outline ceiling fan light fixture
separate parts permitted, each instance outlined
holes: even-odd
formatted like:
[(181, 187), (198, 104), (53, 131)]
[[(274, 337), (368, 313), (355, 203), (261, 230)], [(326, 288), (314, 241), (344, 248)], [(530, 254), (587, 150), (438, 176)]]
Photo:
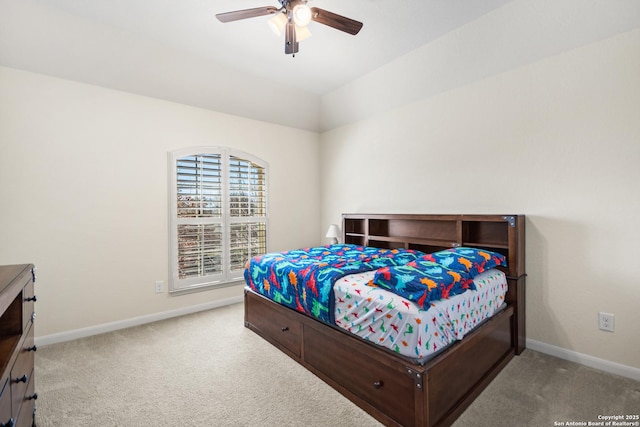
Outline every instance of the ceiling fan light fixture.
[(288, 20), (284, 13), (276, 13), (273, 17), (268, 20), (268, 24), (274, 33), (279, 36), (283, 33), (284, 29), (287, 24)]
[(305, 27), (309, 24), (312, 19), (312, 13), (310, 8), (305, 4), (298, 4), (292, 9), (292, 13), (293, 19), (297, 26)]
[(303, 27), (296, 25), (296, 39), (299, 43), (300, 42), (310, 37), (311, 37), (312, 34), (308, 28), (309, 27)]

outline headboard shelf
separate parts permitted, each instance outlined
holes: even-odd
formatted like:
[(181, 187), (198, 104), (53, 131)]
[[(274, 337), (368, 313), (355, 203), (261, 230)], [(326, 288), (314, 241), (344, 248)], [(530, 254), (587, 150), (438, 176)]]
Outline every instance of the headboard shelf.
[(462, 220), (462, 238), (464, 242), (482, 242), (483, 245), (489, 245), (496, 247), (508, 248), (509, 242), (509, 229), (514, 227), (509, 226), (505, 226), (505, 222), (507, 225), (511, 223), (507, 220), (504, 222), (469, 221)]
[(409, 236), (394, 236), (368, 235), (369, 242), (370, 241), (398, 243), (400, 247), (411, 248), (409, 247), (418, 245), (425, 246), (444, 247), (448, 248), (460, 246), (455, 240), (431, 239), (426, 239)]
[[(525, 250), (517, 245), (519, 233), (523, 233), (524, 227), (524, 217), (516, 215), (428, 215), (406, 214), (343, 214), (344, 243), (387, 248), (400, 248), (413, 249), (429, 252), (460, 246), (469, 246), (493, 250), (509, 257), (509, 251)], [(510, 274), (516, 276), (520, 270), (524, 271), (524, 265), (508, 269)], [(519, 260), (525, 257), (515, 257), (515, 251), (510, 258)]]
[(348, 234), (359, 235), (365, 235), (365, 228), (366, 220), (358, 218), (348, 218), (344, 223), (344, 232)]

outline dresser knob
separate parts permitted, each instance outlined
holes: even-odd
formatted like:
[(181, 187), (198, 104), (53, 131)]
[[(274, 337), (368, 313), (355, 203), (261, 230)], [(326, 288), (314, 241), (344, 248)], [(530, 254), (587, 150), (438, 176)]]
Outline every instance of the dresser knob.
[(19, 383), (21, 382), (26, 383), (28, 379), (28, 376), (26, 374), (21, 377), (16, 378), (14, 381), (15, 383)]
[(36, 313), (34, 311), (31, 316), (31, 321), (34, 322), (36, 317)]
[(377, 381), (373, 383), (373, 385), (375, 389), (379, 389), (384, 385), (382, 381)]
[(33, 352), (37, 351), (37, 347), (38, 346), (34, 345), (33, 346), (25, 348), (26, 351), (35, 351)]
[(39, 394), (35, 393), (34, 394), (26, 399), (31, 400), (36, 400), (38, 399), (38, 395)]
[(37, 297), (35, 295), (31, 297), (29, 297), (24, 299), (25, 302), (31, 302), (31, 301), (35, 302), (37, 301)]
[(289, 331), (289, 327), (288, 327), (284, 326), (286, 327), (281, 327), (281, 331), (284, 332), (285, 332)]

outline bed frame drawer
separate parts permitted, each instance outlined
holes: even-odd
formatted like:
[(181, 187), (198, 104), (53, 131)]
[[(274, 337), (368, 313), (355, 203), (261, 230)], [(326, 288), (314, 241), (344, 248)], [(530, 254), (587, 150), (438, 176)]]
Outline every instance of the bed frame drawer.
[(305, 362), (311, 367), (323, 373), (328, 379), (340, 384), (347, 390), (369, 404), (385, 413), (396, 422), (404, 426), (413, 426), (415, 422), (414, 403), (416, 388), (415, 378), (411, 377), (407, 370), (397, 366), (389, 366), (373, 357), (362, 358), (358, 357), (354, 358), (354, 354), (371, 354), (371, 347), (355, 340), (347, 345), (334, 334), (341, 334), (335, 330), (318, 328), (311, 324), (304, 323), (303, 328), (305, 340), (303, 350)]
[(301, 357), (301, 324), (297, 317), (295, 312), (286, 310), (277, 311), (273, 307), (273, 303), (261, 297), (249, 300), (245, 302), (245, 326), (256, 331), (267, 340), (284, 351), (291, 353), (297, 357)]

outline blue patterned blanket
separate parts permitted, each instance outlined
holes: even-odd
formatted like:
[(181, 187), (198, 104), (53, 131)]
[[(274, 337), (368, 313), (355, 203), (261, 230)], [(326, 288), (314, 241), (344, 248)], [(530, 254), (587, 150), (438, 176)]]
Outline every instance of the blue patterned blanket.
[(425, 254), (417, 251), (400, 249), (381, 249), (354, 245), (338, 244), (289, 251), (278, 253), (270, 253), (250, 259), (247, 264), (244, 275), (247, 285), (254, 291), (278, 303), (307, 314), (328, 324), (334, 324), (334, 306), (333, 285), (335, 281), (346, 275), (388, 267), (399, 266), (418, 259)]

